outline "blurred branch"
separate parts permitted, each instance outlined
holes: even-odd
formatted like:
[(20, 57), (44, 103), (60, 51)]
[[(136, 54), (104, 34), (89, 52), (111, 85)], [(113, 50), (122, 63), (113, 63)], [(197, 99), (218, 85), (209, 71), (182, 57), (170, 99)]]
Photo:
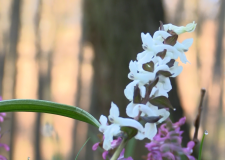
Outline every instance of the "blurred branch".
[(201, 97), (198, 109), (198, 114), (197, 114), (195, 122), (194, 121), (195, 130), (193, 138), (193, 140), (195, 143), (196, 145), (199, 141), (198, 140), (198, 134), (200, 123), (202, 110), (203, 108), (202, 103), (203, 105), (203, 101), (205, 94), (206, 90), (205, 89), (201, 89)]

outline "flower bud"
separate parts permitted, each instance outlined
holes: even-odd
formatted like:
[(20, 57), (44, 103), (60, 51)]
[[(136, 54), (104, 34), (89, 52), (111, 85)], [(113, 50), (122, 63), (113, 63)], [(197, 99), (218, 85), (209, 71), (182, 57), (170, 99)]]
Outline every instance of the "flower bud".
[(197, 24), (193, 21), (194, 22), (187, 24), (184, 28), (184, 26), (179, 27), (171, 24), (164, 25), (164, 27), (165, 31), (172, 30), (177, 34), (179, 35), (180, 34), (187, 32), (193, 32), (195, 29)]

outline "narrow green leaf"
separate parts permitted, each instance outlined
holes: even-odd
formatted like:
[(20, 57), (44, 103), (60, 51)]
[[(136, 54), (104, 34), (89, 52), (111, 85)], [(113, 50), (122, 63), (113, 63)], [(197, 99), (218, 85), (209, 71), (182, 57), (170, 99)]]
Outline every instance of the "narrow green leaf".
[(89, 141), (90, 137), (85, 141), (85, 142), (78, 152), (76, 157), (75, 160), (77, 160), (79, 154), (88, 141)]
[(90, 114), (84, 110), (80, 109), (80, 108), (63, 104), (47, 101), (40, 100), (22, 99), (11, 99), (13, 100), (8, 100), (0, 101), (0, 112), (37, 112), (54, 114), (72, 118), (78, 120), (88, 123), (94, 126), (99, 127), (100, 125), (100, 123)]
[(158, 106), (160, 108), (169, 108), (174, 109), (170, 102), (168, 98), (164, 96), (158, 96), (160, 97), (155, 97), (150, 99), (149, 102), (153, 105)]

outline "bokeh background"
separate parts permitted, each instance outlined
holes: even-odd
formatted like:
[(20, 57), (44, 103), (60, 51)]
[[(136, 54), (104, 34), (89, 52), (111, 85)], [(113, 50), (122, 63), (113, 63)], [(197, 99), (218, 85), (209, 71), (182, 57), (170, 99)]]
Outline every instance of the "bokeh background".
[[(170, 98), (177, 111), (171, 114), (174, 121), (185, 115), (188, 123), (184, 126), (184, 144), (193, 137), (194, 129), (193, 123), (197, 114), (201, 88), (205, 88), (207, 92), (204, 101), (199, 138), (201, 138), (204, 130), (207, 129), (209, 133), (205, 140), (203, 152), (203, 159), (208, 160), (214, 159), (223, 160), (225, 156), (225, 123), (224, 64), (224, 40), (225, 0), (156, 0), (145, 0), (139, 1), (129, 0), (0, 0), (0, 92), (4, 100), (11, 99), (42, 99), (77, 106), (93, 114), (98, 119), (101, 114), (108, 115), (111, 100), (120, 106), (121, 115), (125, 115), (125, 108), (128, 102), (122, 92), (129, 82), (127, 75), (129, 71), (128, 65), (130, 60), (134, 60), (137, 53), (142, 52), (140, 32), (153, 32), (158, 29), (160, 19), (165, 23), (172, 23), (176, 25), (185, 25), (193, 21), (198, 22), (195, 32), (184, 34), (178, 37), (180, 42), (187, 38), (194, 37), (194, 43), (186, 55), (191, 64), (183, 64), (184, 70), (176, 79), (172, 79), (173, 89), (170, 93)], [(7, 113), (7, 119), (1, 124), (1, 133), (4, 133), (0, 140), (3, 143), (9, 144), (11, 148), (10, 152), (6, 152), (1, 148), (0, 153), (11, 160), (26, 160), (29, 156), (31, 160), (70, 160), (74, 159), (79, 150), (89, 136), (91, 138), (80, 154), (78, 160), (97, 160), (102, 158), (100, 152), (91, 152), (91, 146), (98, 141), (96, 129), (86, 124), (66, 117), (48, 114), (19, 112), (21, 113)], [(147, 155), (147, 150), (142, 146), (147, 141), (140, 143), (134, 142), (134, 159), (139, 159), (143, 155)]]

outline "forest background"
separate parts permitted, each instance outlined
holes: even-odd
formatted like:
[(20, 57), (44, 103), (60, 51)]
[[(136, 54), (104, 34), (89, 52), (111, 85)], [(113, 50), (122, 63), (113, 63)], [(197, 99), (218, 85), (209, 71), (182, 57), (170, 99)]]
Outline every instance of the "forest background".
[[(158, 28), (160, 20), (166, 23), (171, 23), (178, 26), (194, 21), (198, 24), (195, 32), (179, 36), (179, 42), (187, 38), (194, 38), (194, 42), (187, 54), (187, 58), (191, 63), (183, 66), (184, 70), (177, 78), (172, 80), (173, 88), (169, 95), (173, 106), (178, 109), (170, 117), (175, 121), (185, 115), (187, 119), (187, 125), (183, 127), (184, 131), (184, 144), (193, 137), (194, 129), (193, 123), (197, 114), (197, 109), (200, 98), (200, 89), (205, 88), (207, 92), (205, 100), (199, 136), (200, 139), (205, 129), (210, 133), (205, 140), (203, 154), (205, 160), (217, 159), (222, 160), (225, 155), (225, 129), (224, 58), (224, 41), (225, 0), (171, 0), (144, 0), (140, 1), (130, 0), (12, 0), (0, 0), (0, 92), (4, 100), (11, 99), (39, 99), (77, 106), (93, 114), (98, 119), (101, 114), (108, 115), (111, 100), (116, 103), (123, 111), (128, 103), (123, 93), (124, 88), (129, 82), (127, 75), (129, 71), (128, 65), (130, 60), (134, 60), (137, 53), (142, 52), (140, 32), (146, 32), (154, 33)], [(97, 135), (98, 131), (84, 123), (60, 116), (48, 114), (17, 112), (19, 113), (7, 113), (7, 119), (1, 124), (1, 133), (4, 133), (1, 139), (1, 143), (9, 144), (11, 148), (10, 152), (6, 152), (1, 148), (0, 153), (11, 160), (25, 160), (29, 156), (31, 160), (74, 159), (77, 153), (88, 137), (92, 137), (80, 154), (78, 160), (89, 159), (98, 160), (101, 156), (100, 152), (93, 152), (90, 147), (98, 140)], [(136, 142), (134, 150), (134, 159), (138, 159), (147, 152), (142, 143)]]

